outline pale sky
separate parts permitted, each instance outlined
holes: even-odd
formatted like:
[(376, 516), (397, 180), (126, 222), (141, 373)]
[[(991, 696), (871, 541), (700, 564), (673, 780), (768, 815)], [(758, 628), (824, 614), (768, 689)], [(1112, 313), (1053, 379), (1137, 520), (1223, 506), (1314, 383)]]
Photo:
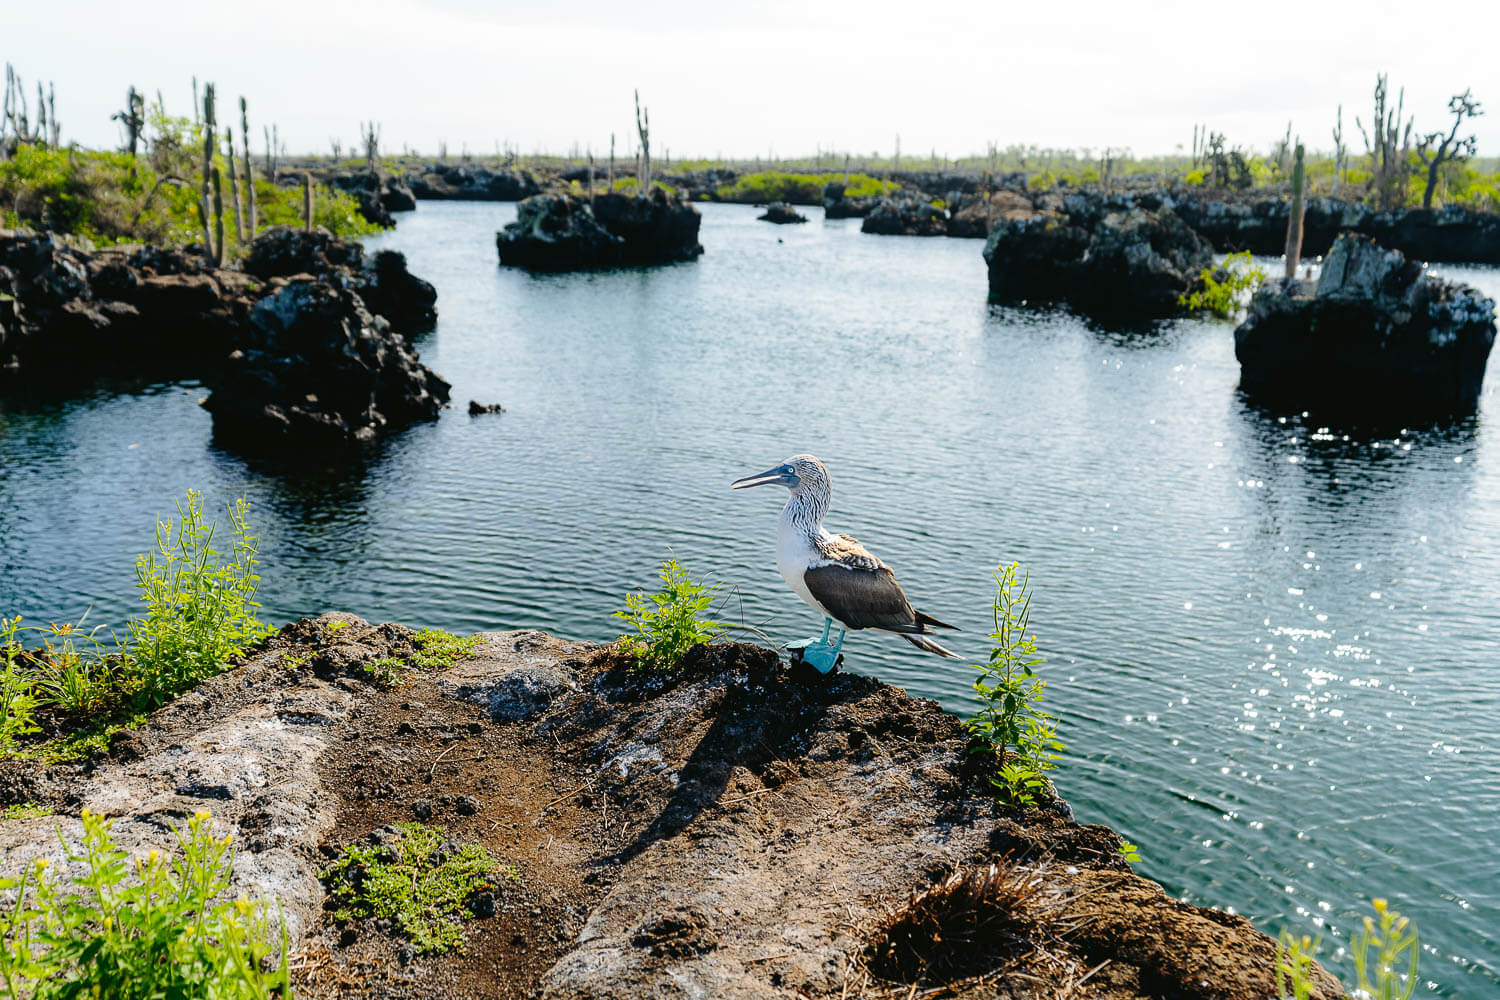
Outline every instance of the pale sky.
[(362, 119), (381, 122), (385, 150), (458, 151), (492, 152), (501, 140), (531, 151), (565, 152), (574, 143), (603, 155), (614, 131), (622, 154), (634, 134), (631, 89), (638, 86), (651, 115), (653, 152), (681, 156), (810, 156), (816, 148), (889, 153), (899, 132), (903, 156), (978, 154), (992, 141), (1067, 148), (1116, 146), (1144, 156), (1188, 147), (1195, 121), (1227, 134), (1229, 144), (1265, 151), (1284, 133), (1288, 120), (1310, 148), (1329, 149), (1336, 106), (1343, 103), (1346, 143), (1356, 154), (1364, 149), (1353, 116), (1368, 124), (1375, 73), (1387, 70), (1422, 131), (1446, 127), (1448, 96), (1469, 86), (1490, 112), (1473, 124), (1481, 156), (1500, 156), (1500, 2), (1229, 2), (906, 3), (773, 0), (758, 4), (579, 0), (564, 4), (431, 0), (201, 0), (191, 3), (126, 3), (121, 0), (7, 0), (0, 24), (0, 50), (33, 89), (37, 78), (55, 81), (64, 138), (94, 147), (118, 145), (118, 127), (109, 120), (130, 84), (165, 95), (170, 111), (188, 114), (192, 75), (216, 81), (222, 105), (248, 97), (253, 130), (274, 120), (290, 152), (328, 152), (330, 136), (355, 145)]

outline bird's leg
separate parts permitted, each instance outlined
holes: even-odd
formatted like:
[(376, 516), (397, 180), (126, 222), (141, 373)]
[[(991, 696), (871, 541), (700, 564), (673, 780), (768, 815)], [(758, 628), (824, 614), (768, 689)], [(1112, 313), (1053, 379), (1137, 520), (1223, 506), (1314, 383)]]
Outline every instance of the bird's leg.
[(813, 666), (821, 673), (827, 674), (836, 666), (846, 630), (842, 630), (836, 646), (830, 640), (832, 619), (825, 617), (825, 625), (821, 638), (811, 638), (788, 644), (787, 649), (795, 656), (799, 656), (803, 662)]
[[(842, 647), (847, 631), (846, 629), (841, 629), (840, 635), (838, 641), (833, 650), (835, 661), (836, 661)], [(826, 641), (826, 634), (825, 636), (825, 643)]]
[(825, 617), (825, 625), (823, 634), (820, 641), (823, 644), (828, 644), (832, 621), (832, 619)]

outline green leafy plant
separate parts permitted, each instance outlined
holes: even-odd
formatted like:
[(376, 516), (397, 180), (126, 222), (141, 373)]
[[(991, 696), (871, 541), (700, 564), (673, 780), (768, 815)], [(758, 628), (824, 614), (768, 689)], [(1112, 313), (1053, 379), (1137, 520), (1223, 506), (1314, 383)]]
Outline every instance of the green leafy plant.
[(398, 838), (389, 846), (349, 845), (322, 876), (336, 905), (335, 918), (341, 921), (388, 918), (424, 953), (463, 952), (463, 922), (473, 917), (472, 901), (477, 894), (497, 888), (502, 881), (520, 882), (517, 867), (501, 863), (478, 844), (444, 845), (444, 829), (412, 822), (397, 824)]
[(1312, 939), (1306, 936), (1295, 936), (1288, 930), (1283, 929), (1279, 935), (1275, 970), (1277, 997), (1283, 1000), (1309, 1000), (1313, 988), (1312, 969), (1322, 938)]
[(653, 594), (638, 593), (626, 595), (626, 609), (614, 612), (613, 616), (633, 625), (637, 633), (619, 636), (619, 651), (634, 659), (637, 668), (644, 670), (674, 670), (694, 645), (711, 642), (720, 636), (725, 628), (724, 624), (703, 618), (708, 611), (719, 588), (692, 581), (674, 557), (662, 563), (658, 573), (663, 589)]
[(1012, 805), (1033, 805), (1046, 791), (1045, 772), (1054, 768), (1059, 752), (1066, 748), (1056, 735), (1055, 717), (1041, 708), (1046, 684), (1033, 670), (1045, 661), (1037, 656), (1034, 637), (1029, 633), (1029, 572), (1022, 577), (1017, 563), (1000, 566), (994, 575), (997, 589), (992, 605), (994, 628), (988, 663), (975, 666), (980, 675), (973, 686), (981, 707), (965, 724), (971, 739), (971, 750), (984, 758), (990, 782), (1000, 799)]
[(14, 803), (6, 806), (0, 813), (0, 819), (11, 820), (52, 816), (54, 811), (49, 807), (26, 803)]
[(201, 811), (175, 832), (179, 856), (170, 859), (156, 850), (130, 864), (113, 840), (110, 821), (86, 810), (81, 815), (83, 838), (77, 853), (63, 841), (68, 860), (83, 867), (67, 886), (50, 873), (47, 859), (39, 859), (18, 878), (0, 880), (0, 889), (15, 893), (15, 903), (0, 911), (0, 977), (9, 997), (39, 1000), (108, 996), (112, 1000), (160, 1000), (191, 997), (218, 1000), (268, 1000), (273, 996), (290, 997), (285, 926), (280, 929), (280, 962), (273, 972), (262, 969), (272, 953), (271, 922), (264, 907), (242, 896), (232, 902), (218, 900), (231, 884), (234, 856), (230, 837), (214, 838), (209, 814)]
[(1249, 250), (1227, 255), (1223, 263), (1204, 268), (1191, 292), (1179, 296), (1178, 303), (1193, 312), (1209, 312), (1222, 318), (1231, 318), (1241, 309), (1251, 293), (1263, 282), (1267, 275), (1264, 269), (1254, 264)]
[(412, 638), (416, 651), (411, 660), (411, 664), (416, 670), (435, 671), (447, 669), (459, 660), (471, 656), (484, 639), (478, 635), (462, 637), (440, 630), (432, 629), (422, 629)]
[(1371, 1000), (1409, 1000), (1416, 987), (1420, 949), (1417, 930), (1408, 918), (1389, 908), (1387, 899), (1377, 898), (1371, 901), (1377, 919), (1365, 916), (1361, 930), (1352, 935), (1351, 945), (1359, 991)]
[(1139, 845), (1126, 841), (1122, 841), (1119, 849), (1121, 854), (1125, 861), (1132, 864), (1139, 863), (1143, 860), (1140, 852)]
[(212, 547), (218, 521), (204, 523), (201, 493), (189, 490), (185, 502), (177, 501), (178, 521), (158, 522), (156, 550), (138, 558), (136, 570), (141, 599), (149, 605), (146, 617), (131, 621), (132, 645), (140, 696), (148, 703), (158, 704), (229, 667), (229, 659), (269, 630), (252, 616), (259, 576), (255, 573), (257, 542), (247, 522), (248, 502), (242, 498), (229, 507), (232, 541), (227, 554)]
[(0, 616), (0, 756), (10, 755), (16, 750), (19, 738), (41, 731), (34, 721), (34, 713), (38, 705), (32, 680), (21, 670), (21, 661), (25, 653), (17, 639), (21, 626), (21, 617), (7, 618)]

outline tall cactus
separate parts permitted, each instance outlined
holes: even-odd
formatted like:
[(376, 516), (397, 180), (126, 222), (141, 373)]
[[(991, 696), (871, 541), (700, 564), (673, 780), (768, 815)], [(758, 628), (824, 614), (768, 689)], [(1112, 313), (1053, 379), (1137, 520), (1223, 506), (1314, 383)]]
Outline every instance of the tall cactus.
[(244, 222), (239, 191), (238, 174), (236, 167), (232, 124), (226, 128), (225, 138), (227, 162), (233, 211), (234, 228), (237, 246), (245, 244)]
[(216, 164), (212, 170), (213, 201), (215, 224), (215, 242), (212, 254), (213, 261), (216, 266), (222, 267), (225, 261), (225, 229), (222, 190), (221, 173), (220, 169)]
[(132, 86), (127, 91), (126, 108), (112, 115), (112, 119), (120, 121), (126, 132), (126, 148), (132, 158), (137, 157), (139, 142), (145, 126), (145, 109), (144, 96)]
[[(203, 90), (203, 97), (201, 126), (203, 134), (203, 156), (200, 183), (200, 194), (198, 206), (206, 257), (209, 263), (216, 263), (217, 257), (211, 228), (212, 208), (212, 197), (213, 159), (215, 148), (214, 134), (215, 128), (214, 112), (215, 98), (215, 84), (206, 83)], [(194, 77), (195, 91), (197, 82)]]
[(1304, 147), (1300, 142), (1295, 146), (1294, 165), (1292, 171), (1292, 198), (1289, 213), (1285, 252), (1286, 261), (1285, 277), (1290, 279), (1295, 277), (1300, 258), (1300, 253), (1303, 235), (1305, 178)]
[(245, 167), (247, 194), (247, 236), (252, 242), (257, 232), (257, 208), (253, 162), (249, 142), (247, 103), (242, 95), (239, 101), (241, 113), (242, 145)]
[(643, 110), (640, 104), (638, 90), (635, 90), (635, 101), (636, 122), (640, 145), (637, 176), (637, 193), (643, 195), (648, 194), (651, 184), (650, 141), (649, 136), (649, 109)]
[(304, 173), (304, 206), (305, 228), (306, 233), (312, 233), (314, 228), (314, 198), (312, 176), (311, 171)]

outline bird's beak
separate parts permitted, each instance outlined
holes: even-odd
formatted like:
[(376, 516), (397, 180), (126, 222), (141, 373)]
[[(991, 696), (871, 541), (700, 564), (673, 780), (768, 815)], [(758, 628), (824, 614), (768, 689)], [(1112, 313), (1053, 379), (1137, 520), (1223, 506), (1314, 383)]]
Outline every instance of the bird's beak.
[(734, 481), (731, 485), (732, 489), (741, 489), (763, 485), (781, 485), (793, 488), (798, 482), (798, 478), (790, 465), (781, 465), (761, 473)]

